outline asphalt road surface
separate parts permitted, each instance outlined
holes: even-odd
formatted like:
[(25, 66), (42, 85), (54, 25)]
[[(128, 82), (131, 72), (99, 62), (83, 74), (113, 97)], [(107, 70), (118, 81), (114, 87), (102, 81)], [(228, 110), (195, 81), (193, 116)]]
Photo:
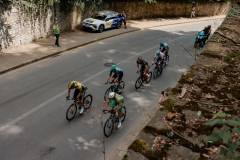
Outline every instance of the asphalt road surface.
[[(211, 24), (214, 28), (218, 27), (222, 20), (217, 20), (158, 27), (151, 28), (136, 32), (119, 36), (101, 41), (63, 53), (59, 55), (21, 68), (0, 76), (0, 160), (87, 160), (120, 159), (124, 151), (138, 133), (154, 114), (157, 108), (157, 101), (160, 91), (168, 87), (175, 85), (180, 75), (186, 71), (194, 62), (195, 52), (193, 48), (193, 44), (196, 32), (200, 30), (206, 25)], [(103, 115), (102, 110), (103, 95), (108, 86), (104, 85), (109, 73), (109, 63), (115, 63), (124, 69), (124, 79), (126, 83), (126, 87), (124, 91), (125, 100), (125, 104), (127, 108), (127, 117), (125, 122), (120, 129), (107, 139), (104, 138), (102, 126), (108, 115)], [(138, 75), (136, 73), (136, 59), (140, 55), (151, 63), (155, 51), (157, 50), (160, 41), (169, 43), (170, 49), (170, 63), (159, 78), (153, 81), (136, 92), (134, 85)], [(65, 112), (70, 103), (65, 101), (67, 84), (71, 80), (82, 80), (89, 88), (88, 92), (92, 94), (94, 99), (92, 108), (82, 116), (77, 116), (70, 124), (65, 118)]]

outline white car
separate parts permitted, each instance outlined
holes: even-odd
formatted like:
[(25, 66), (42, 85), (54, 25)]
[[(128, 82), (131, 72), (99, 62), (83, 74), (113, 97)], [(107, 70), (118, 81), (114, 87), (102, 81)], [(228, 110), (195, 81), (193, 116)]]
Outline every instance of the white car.
[(106, 29), (113, 28), (121, 28), (124, 18), (120, 13), (112, 11), (110, 11), (104, 10), (106, 11), (101, 11), (96, 14), (93, 18), (88, 18), (83, 20), (82, 25), (83, 28), (90, 29), (94, 31), (102, 32)]

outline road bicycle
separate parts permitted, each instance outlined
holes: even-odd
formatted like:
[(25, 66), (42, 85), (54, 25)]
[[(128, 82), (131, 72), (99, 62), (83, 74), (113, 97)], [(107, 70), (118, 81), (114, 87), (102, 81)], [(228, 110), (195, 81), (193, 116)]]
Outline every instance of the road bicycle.
[(126, 108), (127, 107), (123, 106), (121, 107), (121, 111), (123, 115), (119, 118), (118, 117), (115, 110), (103, 110), (104, 115), (105, 114), (110, 113), (110, 115), (108, 119), (106, 121), (104, 125), (103, 132), (104, 130), (104, 135), (107, 137), (111, 136), (113, 132), (113, 131), (118, 129), (117, 126), (120, 120), (122, 124), (123, 123), (126, 117)]
[(159, 77), (162, 73), (163, 70), (167, 65), (169, 61), (169, 55), (167, 55), (169, 54), (165, 55), (165, 57), (163, 61), (159, 64), (158, 64), (155, 62), (154, 61), (152, 65), (154, 65), (153, 72), (152, 70), (153, 75), (153, 79), (155, 79)]
[(154, 65), (153, 72), (152, 70), (153, 74), (153, 79), (156, 79), (157, 78), (162, 74), (163, 68), (164, 67), (162, 62), (159, 64), (155, 63), (151, 64)]
[(105, 91), (104, 98), (105, 102), (108, 98), (108, 96), (110, 92), (115, 92), (119, 94), (122, 94), (122, 92), (125, 86), (125, 82), (123, 81), (121, 81), (118, 85), (118, 82), (112, 82), (114, 81), (108, 82), (108, 81), (104, 84), (109, 84), (107, 83), (111, 84), (109, 88)]
[(150, 83), (150, 82), (152, 78), (152, 73), (150, 70), (148, 73), (143, 76), (145, 77), (141, 77), (141, 73), (135, 83), (135, 89), (139, 89), (142, 85), (143, 87), (144, 82), (146, 84)]
[[(82, 107), (84, 107), (83, 110), (83, 112), (89, 109), (90, 109), (90, 106), (91, 108), (93, 98), (91, 94), (87, 94), (86, 92), (87, 88), (86, 88), (83, 94), (83, 98), (82, 102), (79, 102), (79, 100), (72, 99), (73, 101), (73, 102), (68, 108), (66, 112), (66, 119), (69, 121), (73, 120), (77, 113), (79, 113), (80, 109), (81, 111)], [(80, 113), (80, 114), (84, 114), (82, 113)]]

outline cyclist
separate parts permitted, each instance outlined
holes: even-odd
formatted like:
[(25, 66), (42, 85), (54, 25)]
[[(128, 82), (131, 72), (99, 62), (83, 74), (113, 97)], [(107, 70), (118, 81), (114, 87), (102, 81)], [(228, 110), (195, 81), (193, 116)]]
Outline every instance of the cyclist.
[(107, 80), (107, 82), (111, 81), (112, 82), (117, 82), (119, 85), (122, 80), (123, 76), (123, 70), (116, 65), (115, 64), (111, 66), (111, 68), (109, 76)]
[(140, 76), (142, 79), (143, 81), (145, 78), (145, 74), (146, 76), (148, 72), (150, 67), (149, 68), (148, 62), (143, 59), (142, 57), (138, 57), (137, 61), (137, 65), (138, 71), (137, 71), (138, 73), (140, 68)]
[[(85, 89), (86, 91), (86, 87), (79, 81), (72, 80), (74, 81), (70, 81), (68, 84), (68, 91), (66, 99), (68, 99), (69, 101), (71, 91), (72, 89), (76, 89), (74, 91), (73, 99), (79, 101), (81, 105), (83, 102), (83, 98), (84, 94), (83, 96)], [(78, 112), (83, 113), (84, 109), (84, 107), (81, 107), (80, 111)]]
[[(125, 113), (122, 110), (123, 105), (124, 107), (124, 98), (123, 96), (118, 94), (114, 92), (110, 92), (109, 95), (109, 97), (107, 98), (109, 98), (107, 102), (109, 108), (110, 106), (111, 110), (114, 110), (118, 119), (119, 119), (123, 116), (124, 116)], [(122, 127), (121, 126), (121, 121), (119, 120), (117, 127), (118, 128)]]

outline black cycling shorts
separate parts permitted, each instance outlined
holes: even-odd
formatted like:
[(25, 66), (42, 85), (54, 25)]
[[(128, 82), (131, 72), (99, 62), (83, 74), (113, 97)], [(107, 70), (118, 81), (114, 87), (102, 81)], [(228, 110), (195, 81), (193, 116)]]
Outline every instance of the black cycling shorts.
[(123, 77), (123, 72), (122, 71), (118, 73), (118, 81), (121, 82)]
[(121, 82), (123, 77), (123, 72), (121, 71), (118, 72), (113, 75), (114, 80), (115, 79), (117, 78), (118, 81)]

